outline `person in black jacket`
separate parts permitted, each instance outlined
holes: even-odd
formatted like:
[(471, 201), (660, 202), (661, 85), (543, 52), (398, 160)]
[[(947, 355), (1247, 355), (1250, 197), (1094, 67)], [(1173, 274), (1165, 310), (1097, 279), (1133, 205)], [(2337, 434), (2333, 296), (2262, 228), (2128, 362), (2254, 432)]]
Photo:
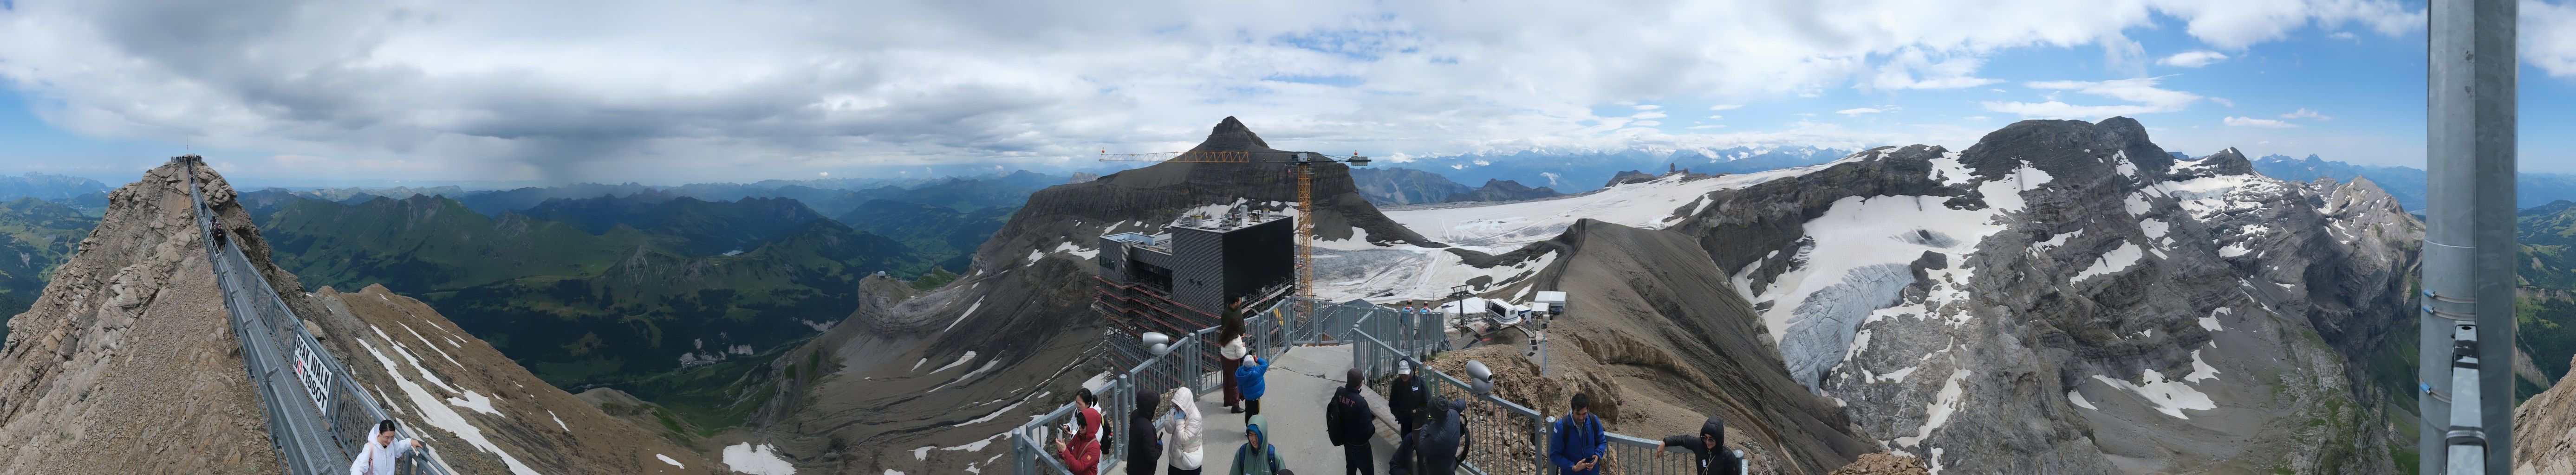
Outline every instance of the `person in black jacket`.
[(1345, 386), (1337, 388), (1325, 411), (1328, 437), (1332, 444), (1343, 447), (1346, 461), (1346, 475), (1374, 475), (1374, 459), (1371, 441), (1375, 432), (1374, 422), (1378, 416), (1368, 405), (1360, 388), (1365, 382), (1365, 374), (1360, 368), (1347, 369)]
[(1690, 451), (1695, 455), (1698, 466), (1692, 473), (1703, 475), (1738, 475), (1736, 457), (1731, 450), (1724, 447), (1723, 421), (1715, 417), (1709, 417), (1697, 435), (1680, 435), (1664, 438), (1655, 452), (1657, 457), (1662, 457), (1666, 447), (1681, 448)]
[(1462, 411), (1468, 406), (1464, 399), (1436, 402), (1438, 411), (1436, 416), (1415, 434), (1414, 447), (1418, 470), (1412, 475), (1454, 475), (1460, 460), (1470, 451), (1471, 442), (1463, 427)]
[(1153, 475), (1159, 466), (1163, 448), (1156, 431), (1152, 430), (1156, 411), (1161, 402), (1160, 394), (1150, 391), (1136, 391), (1135, 405), (1129, 415), (1127, 440), (1128, 448), (1125, 473), (1129, 475)]
[(1399, 361), (1396, 375), (1391, 379), (1388, 404), (1399, 429), (1399, 436), (1408, 437), (1421, 425), (1427, 403), (1428, 392), (1424, 384), (1424, 379), (1413, 374), (1411, 361)]

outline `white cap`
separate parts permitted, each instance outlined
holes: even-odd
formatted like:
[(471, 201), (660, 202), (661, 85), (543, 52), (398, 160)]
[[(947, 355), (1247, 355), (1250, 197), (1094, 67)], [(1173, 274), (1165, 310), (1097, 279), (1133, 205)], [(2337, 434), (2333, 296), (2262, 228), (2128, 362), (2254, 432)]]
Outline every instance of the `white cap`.
[(1399, 361), (1397, 367), (1397, 374), (1411, 374), (1411, 370), (1409, 361)]

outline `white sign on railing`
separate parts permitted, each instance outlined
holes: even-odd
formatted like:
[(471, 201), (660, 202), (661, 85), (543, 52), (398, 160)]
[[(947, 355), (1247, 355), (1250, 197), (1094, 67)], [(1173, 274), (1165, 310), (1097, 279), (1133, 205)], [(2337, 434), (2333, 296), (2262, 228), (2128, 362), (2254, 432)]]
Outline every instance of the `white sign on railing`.
[(327, 417), (330, 411), (331, 375), (323, 361), (320, 353), (311, 348), (309, 344), (298, 344), (294, 351), (293, 370), (317, 408)]

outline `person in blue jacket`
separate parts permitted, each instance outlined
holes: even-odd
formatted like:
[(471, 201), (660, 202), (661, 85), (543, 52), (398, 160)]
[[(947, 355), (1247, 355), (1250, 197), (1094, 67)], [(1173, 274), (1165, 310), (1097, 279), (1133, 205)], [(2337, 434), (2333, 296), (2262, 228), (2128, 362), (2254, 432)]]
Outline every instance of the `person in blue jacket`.
[(1605, 431), (1598, 418), (1589, 412), (1589, 399), (1587, 394), (1579, 393), (1572, 398), (1570, 415), (1556, 421), (1550, 443), (1550, 460), (1559, 468), (1562, 475), (1598, 475), (1601, 457), (1606, 454), (1607, 442)]
[(1244, 405), (1246, 420), (1250, 421), (1252, 416), (1261, 414), (1260, 400), (1265, 392), (1264, 377), (1272, 362), (1252, 354), (1245, 359), (1249, 362), (1237, 368), (1234, 373)]

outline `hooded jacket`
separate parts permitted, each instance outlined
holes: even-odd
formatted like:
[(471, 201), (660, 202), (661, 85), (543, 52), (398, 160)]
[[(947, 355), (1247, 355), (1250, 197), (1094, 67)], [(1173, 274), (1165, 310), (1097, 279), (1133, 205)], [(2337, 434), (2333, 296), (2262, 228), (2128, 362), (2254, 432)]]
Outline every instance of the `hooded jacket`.
[(1264, 377), (1273, 361), (1259, 358), (1250, 358), (1248, 363), (1236, 369), (1235, 374), (1239, 386), (1242, 399), (1247, 400), (1259, 400), (1266, 391)]
[(1461, 458), (1472, 445), (1463, 428), (1463, 422), (1460, 410), (1467, 406), (1462, 398), (1435, 403), (1439, 406), (1437, 414), (1431, 422), (1417, 431), (1416, 454), (1421, 475), (1453, 475)]
[[(1693, 473), (1707, 475), (1735, 475), (1736, 467), (1733, 454), (1724, 445), (1724, 422), (1718, 418), (1710, 417), (1704, 423), (1699, 434), (1674, 436), (1663, 439), (1665, 446), (1683, 448), (1693, 453), (1698, 464)], [(1715, 442), (1716, 448), (1706, 447), (1709, 440)]]
[(1170, 466), (1180, 470), (1193, 470), (1201, 468), (1204, 462), (1203, 439), (1203, 420), (1195, 402), (1195, 395), (1188, 387), (1174, 389), (1175, 409), (1170, 417), (1160, 418), (1156, 425), (1161, 431), (1170, 434), (1168, 448), (1171, 454)]
[(1347, 386), (1336, 387), (1334, 396), (1325, 409), (1328, 440), (1335, 446), (1344, 446), (1354, 444), (1368, 444), (1375, 431), (1373, 423), (1377, 414), (1367, 406), (1365, 397), (1359, 389)]
[(1277, 456), (1276, 449), (1265, 429), (1266, 417), (1262, 415), (1254, 415), (1247, 421), (1247, 430), (1257, 435), (1261, 442), (1259, 448), (1248, 442), (1237, 447), (1227, 475), (1272, 475), (1284, 466)]
[(1100, 460), (1101, 446), (1098, 439), (1099, 431), (1104, 420), (1098, 410), (1084, 405), (1076, 415), (1080, 420), (1078, 431), (1071, 439), (1067, 440), (1065, 450), (1055, 454), (1067, 465), (1067, 469), (1074, 475), (1097, 475)]
[(1161, 402), (1159, 394), (1148, 391), (1136, 391), (1135, 405), (1128, 416), (1127, 445), (1125, 472), (1129, 475), (1153, 475), (1159, 468), (1155, 462), (1161, 458), (1164, 448), (1155, 431), (1143, 429), (1154, 425), (1154, 415)]

